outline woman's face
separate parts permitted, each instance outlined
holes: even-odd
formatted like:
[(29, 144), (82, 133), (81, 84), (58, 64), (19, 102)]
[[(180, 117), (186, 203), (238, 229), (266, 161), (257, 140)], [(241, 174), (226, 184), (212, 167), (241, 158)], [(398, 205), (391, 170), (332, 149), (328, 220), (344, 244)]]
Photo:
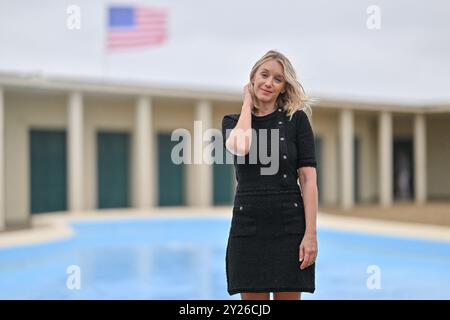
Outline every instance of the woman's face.
[(284, 76), (283, 67), (277, 60), (271, 59), (262, 64), (258, 69), (254, 76), (254, 89), (256, 96), (256, 98), (262, 102), (270, 102), (275, 101), (280, 93), (285, 90), (286, 82)]

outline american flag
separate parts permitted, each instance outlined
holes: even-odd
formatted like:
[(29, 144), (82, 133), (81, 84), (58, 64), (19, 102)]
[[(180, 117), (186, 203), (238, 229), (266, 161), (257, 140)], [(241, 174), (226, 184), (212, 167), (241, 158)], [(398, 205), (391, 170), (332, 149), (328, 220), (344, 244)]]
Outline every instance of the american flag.
[(111, 50), (154, 46), (163, 43), (166, 39), (167, 35), (166, 24), (167, 13), (166, 9), (137, 6), (121, 6), (115, 5), (108, 8), (108, 16), (107, 49)]

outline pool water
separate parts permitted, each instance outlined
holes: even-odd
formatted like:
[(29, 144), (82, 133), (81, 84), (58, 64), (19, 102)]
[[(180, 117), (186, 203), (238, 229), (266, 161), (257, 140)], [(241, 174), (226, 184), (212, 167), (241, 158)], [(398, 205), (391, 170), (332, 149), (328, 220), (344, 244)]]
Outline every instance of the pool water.
[[(70, 223), (76, 235), (69, 239), (49, 243), (0, 249), (0, 299), (240, 299), (239, 294), (231, 296), (226, 292), (225, 258), (226, 245), (230, 222), (229, 218), (141, 218), (119, 220)], [(450, 243), (395, 237), (379, 236), (320, 228), (318, 232), (319, 254), (316, 264), (316, 290), (315, 294), (303, 293), (302, 299), (450, 299)]]

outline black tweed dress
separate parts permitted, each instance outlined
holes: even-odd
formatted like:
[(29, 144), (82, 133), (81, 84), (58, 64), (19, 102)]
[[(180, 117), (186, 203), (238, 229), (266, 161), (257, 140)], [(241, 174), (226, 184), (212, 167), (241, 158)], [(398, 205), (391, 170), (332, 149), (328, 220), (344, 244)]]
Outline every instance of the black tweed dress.
[[(245, 292), (275, 292), (292, 291), (313, 293), (315, 289), (315, 264), (301, 271), (299, 259), (299, 247), (305, 231), (305, 214), (303, 201), (298, 181), (298, 168), (305, 166), (316, 167), (314, 135), (307, 115), (303, 110), (297, 110), (291, 120), (283, 109), (279, 108), (264, 116), (252, 115), (252, 127), (258, 133), (263, 129), (279, 129), (278, 170), (273, 174), (262, 174), (260, 169), (270, 167), (270, 164), (262, 164), (258, 156), (256, 163), (249, 160), (249, 154), (244, 157), (234, 156), (234, 161), (237, 183), (226, 255), (227, 290), (230, 295)], [(239, 114), (225, 115), (222, 122), (222, 131), (224, 143), (239, 119)], [(259, 148), (259, 140), (264, 138), (268, 143), (269, 156), (271, 148), (271, 131), (267, 130), (267, 139), (257, 134), (252, 137), (252, 147)]]

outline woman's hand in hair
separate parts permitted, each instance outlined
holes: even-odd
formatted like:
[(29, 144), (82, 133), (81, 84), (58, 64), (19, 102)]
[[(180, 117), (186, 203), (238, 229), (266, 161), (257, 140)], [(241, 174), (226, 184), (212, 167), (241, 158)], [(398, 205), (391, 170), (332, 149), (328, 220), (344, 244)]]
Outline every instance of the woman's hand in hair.
[(252, 84), (249, 82), (244, 88), (244, 104), (248, 105), (252, 107), (253, 107), (254, 103), (254, 93)]

